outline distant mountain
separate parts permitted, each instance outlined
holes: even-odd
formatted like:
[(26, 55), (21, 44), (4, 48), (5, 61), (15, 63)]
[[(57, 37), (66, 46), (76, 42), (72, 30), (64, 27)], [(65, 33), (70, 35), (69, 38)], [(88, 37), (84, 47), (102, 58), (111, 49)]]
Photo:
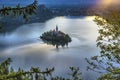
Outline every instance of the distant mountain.
[[(29, 21), (28, 23), (41, 22), (45, 22), (47, 20), (57, 16), (75, 16), (88, 15), (86, 14), (87, 12), (85, 11), (89, 10), (87, 9), (91, 7), (89, 6), (84, 7), (86, 6), (77, 7), (79, 6), (75, 7), (77, 6), (63, 6), (61, 7), (57, 6), (47, 7), (43, 4), (41, 5), (39, 5), (36, 10), (36, 12), (35, 10), (36, 14), (29, 17)], [(13, 15), (10, 16), (2, 17), (1, 16), (0, 21), (2, 24), (3, 27), (4, 25), (3, 30), (4, 31), (10, 31), (15, 29), (19, 26), (25, 24), (26, 24), (25, 20), (20, 16), (15, 18), (14, 17)]]
[[(17, 28), (17, 27), (21, 25), (26, 24), (25, 20), (20, 16), (18, 17), (14, 17), (12, 14), (11, 16), (1, 17), (0, 20), (1, 25), (2, 23), (3, 29), (4, 32), (13, 30)], [(44, 5), (39, 5), (36, 10), (36, 12), (35, 10), (36, 14), (30, 16), (29, 18), (29, 22), (27, 23), (41, 22), (43, 22), (53, 17), (53, 14), (51, 10)]]
[[(93, 13), (97, 12), (95, 13), (100, 13), (104, 11), (102, 10), (106, 11), (108, 11), (103, 9), (105, 8), (101, 6), (100, 8), (96, 7), (95, 7), (92, 5), (88, 5), (84, 6), (86, 5), (72, 6), (69, 5), (63, 6), (56, 5), (52, 6), (46, 6), (43, 4), (41, 5), (39, 5), (36, 10), (36, 14), (33, 15), (29, 17), (29, 21), (28, 23), (43, 22), (44, 22), (54, 17), (59, 16), (91, 16), (96, 15)], [(3, 30), (4, 32), (9, 31), (15, 30), (17, 28), (21, 25), (26, 24), (25, 20), (20, 16), (15, 18), (13, 17), (15, 16), (10, 15), (12, 16), (0, 17), (0, 23), (2, 24), (3, 28)], [(116, 6), (114, 6), (118, 8), (120, 7)], [(110, 9), (112, 8), (107, 8)], [(112, 7), (113, 9), (113, 6)]]

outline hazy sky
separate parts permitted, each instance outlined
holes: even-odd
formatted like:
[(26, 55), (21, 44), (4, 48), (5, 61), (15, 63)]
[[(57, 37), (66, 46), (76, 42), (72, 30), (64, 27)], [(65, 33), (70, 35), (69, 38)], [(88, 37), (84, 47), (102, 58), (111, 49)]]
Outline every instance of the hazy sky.
[[(78, 4), (76, 5), (80, 4), (84, 4), (85, 3), (86, 4), (90, 3), (94, 3), (98, 2), (96, 3), (106, 2), (110, 2), (115, 3), (113, 2), (120, 3), (120, 0), (38, 0), (39, 4), (41, 3), (42, 4), (68, 4), (72, 5), (73, 4)], [(0, 0), (0, 4), (19, 4), (17, 3), (24, 4), (28, 4), (33, 2), (35, 0)]]
[[(42, 3), (49, 4), (75, 4), (86, 3), (95, 2), (97, 0), (38, 0), (40, 4), (41, 3), (44, 4)], [(4, 3), (8, 4), (11, 3), (9, 4), (14, 3), (16, 4), (17, 3), (22, 3), (20, 4), (25, 3), (31, 3), (35, 0), (0, 0), (0, 3), (2, 3), (6, 4)]]

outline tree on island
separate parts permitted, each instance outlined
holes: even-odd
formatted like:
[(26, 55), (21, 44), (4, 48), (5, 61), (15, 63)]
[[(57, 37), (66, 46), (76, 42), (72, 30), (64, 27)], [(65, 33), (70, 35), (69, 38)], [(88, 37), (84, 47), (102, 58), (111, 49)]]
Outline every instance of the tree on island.
[[(10, 63), (13, 61), (9, 58), (8, 59), (0, 63), (0, 80), (45, 80), (49, 79), (54, 80), (82, 80), (80, 76), (82, 74), (79, 72), (79, 68), (70, 67), (71, 72), (69, 74), (69, 78), (65, 78), (60, 76), (57, 76), (53, 77), (52, 74), (54, 70), (54, 68), (48, 69), (50, 68), (46, 68), (45, 72), (44, 70), (43, 72), (39, 67), (35, 68), (36, 67), (30, 67), (32, 68), (28, 71), (26, 71), (20, 68), (18, 70), (14, 70), (14, 68), (10, 67)], [(20, 7), (19, 3), (15, 8), (9, 7), (5, 7), (4, 5), (2, 9), (0, 9), (0, 16), (7, 16), (13, 14), (15, 16), (23, 16), (23, 17), (27, 22), (28, 20), (28, 16), (32, 15), (32, 14), (36, 12), (34, 11), (36, 8), (37, 1), (35, 0), (33, 0), (35, 1), (31, 4), (25, 7)], [(0, 30), (2, 30), (2, 26), (0, 23)], [(65, 33), (60, 32), (63, 34)], [(67, 35), (66, 36), (67, 38)]]
[[(95, 17), (95, 21), (99, 26), (99, 32), (100, 34), (97, 40), (97, 46), (101, 49), (101, 53), (98, 57), (98, 55), (91, 58), (91, 60), (86, 59), (90, 66), (88, 66), (88, 69), (99, 72), (103, 72), (103, 75), (97, 80), (119, 80), (120, 78), (120, 15), (120, 11), (113, 11), (115, 10), (107, 12), (107, 14), (100, 16), (102, 15), (97, 15), (96, 19)], [(70, 67), (70, 69), (72, 72), (70, 75), (71, 78), (64, 78), (59, 76), (53, 77), (52, 74), (53, 70), (54, 72), (54, 68), (50, 69), (47, 68), (45, 71), (40, 70), (39, 68), (35, 68), (33, 67), (28, 71), (26, 71), (20, 68), (16, 71), (12, 68), (10, 68), (10, 64), (11, 60), (10, 58), (4, 61), (5, 62), (0, 63), (0, 80), (34, 80), (47, 80), (48, 76), (51, 80), (81, 80), (80, 75), (82, 73), (79, 73), (79, 68), (76, 68)], [(19, 7), (21, 6), (17, 5), (16, 8), (6, 7), (4, 5), (2, 9), (0, 9), (0, 14), (1, 16), (5, 16), (10, 15), (10, 13), (14, 14), (16, 16), (22, 15), (24, 19), (28, 20), (28, 14), (31, 14), (32, 10), (34, 14), (33, 8), (34, 10), (36, 5), (29, 6), (23, 7)], [(0, 29), (2, 29), (1, 26), (3, 25), (0, 25)], [(36, 0), (35, 0), (35, 4), (36, 4)]]
[(69, 44), (72, 40), (69, 35), (64, 33), (61, 31), (59, 31), (57, 26), (56, 25), (56, 30), (51, 30), (43, 33), (41, 37), (40, 35), (40, 37), (44, 43), (50, 44), (51, 45), (56, 46), (57, 49), (60, 45), (61, 46), (63, 47), (66, 46), (68, 47), (68, 42)]

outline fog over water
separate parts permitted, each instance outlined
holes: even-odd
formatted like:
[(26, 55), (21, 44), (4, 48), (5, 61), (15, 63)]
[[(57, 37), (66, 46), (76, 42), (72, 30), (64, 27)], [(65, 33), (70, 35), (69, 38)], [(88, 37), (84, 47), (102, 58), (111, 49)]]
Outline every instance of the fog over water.
[[(90, 57), (95, 55), (99, 55), (99, 50), (96, 46), (96, 41), (98, 34), (98, 26), (93, 21), (93, 17), (76, 17), (78, 18), (70, 17), (57, 17), (47, 21), (44, 23), (35, 23), (23, 25), (19, 27), (15, 30), (12, 32), (11, 32), (4, 34), (0, 34), (0, 52), (1, 50), (0, 56), (4, 59), (9, 57), (12, 58), (13, 61), (11, 65), (12, 66), (16, 69), (17, 69), (20, 67), (27, 70), (31, 67), (29, 66), (38, 66), (43, 69), (44, 69), (47, 67), (55, 67), (55, 70), (54, 75), (60, 75), (68, 77), (64, 74), (67, 74), (69, 71), (69, 67), (71, 66), (80, 67), (81, 70), (83, 74), (82, 73), (82, 77), (86, 80), (95, 80), (98, 75), (97, 73), (90, 71), (86, 71), (87, 61), (86, 63), (85, 58), (90, 58)], [(69, 48), (62, 48), (60, 47), (58, 51), (54, 46), (45, 44), (39, 39), (39, 37), (43, 32), (55, 29), (56, 25), (58, 25), (59, 30), (60, 30), (68, 34), (69, 34), (72, 39), (72, 41), (69, 45)]]

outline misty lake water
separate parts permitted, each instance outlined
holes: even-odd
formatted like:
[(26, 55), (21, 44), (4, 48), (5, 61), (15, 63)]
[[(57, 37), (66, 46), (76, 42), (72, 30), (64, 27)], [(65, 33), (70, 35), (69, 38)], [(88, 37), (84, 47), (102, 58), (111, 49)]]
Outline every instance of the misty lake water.
[[(12, 58), (13, 62), (10, 64), (16, 69), (18, 69), (20, 67), (24, 69), (29, 70), (30, 68), (30, 66), (41, 67), (39, 68), (44, 69), (47, 67), (52, 68), (50, 67), (55, 67), (55, 70), (54, 75), (57, 75), (66, 76), (65, 73), (66, 75), (69, 71), (69, 67), (72, 66), (76, 67), (80, 67), (82, 73), (82, 77), (86, 80), (95, 80), (98, 76), (98, 74), (92, 71), (87, 71), (86, 69), (87, 63), (85, 60), (85, 58), (89, 58), (92, 56), (97, 55), (99, 54), (99, 50), (96, 46), (96, 41), (98, 34), (98, 27), (94, 21), (93, 22), (93, 17), (76, 17), (78, 18), (70, 17), (58, 17), (51, 19), (43, 23), (37, 23), (27, 24), (20, 26), (15, 30), (11, 32), (3, 34), (0, 34), (0, 53), (1, 61), (9, 57)], [(68, 34), (69, 34), (72, 39), (72, 41), (69, 45), (69, 48), (62, 48), (60, 47), (58, 51), (54, 46), (45, 44), (39, 39), (39, 37), (43, 32), (55, 29), (56, 25), (58, 25), (59, 30), (60, 30)]]

